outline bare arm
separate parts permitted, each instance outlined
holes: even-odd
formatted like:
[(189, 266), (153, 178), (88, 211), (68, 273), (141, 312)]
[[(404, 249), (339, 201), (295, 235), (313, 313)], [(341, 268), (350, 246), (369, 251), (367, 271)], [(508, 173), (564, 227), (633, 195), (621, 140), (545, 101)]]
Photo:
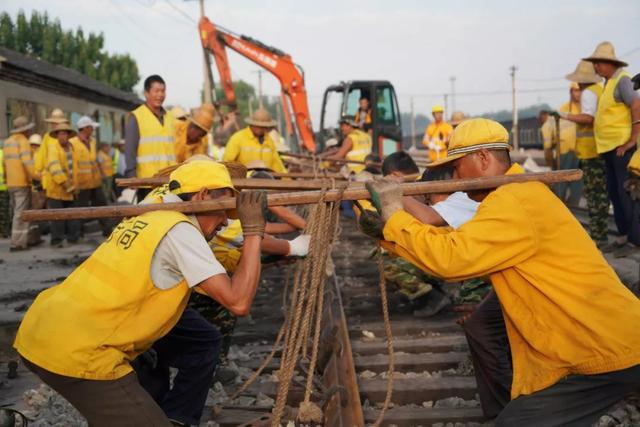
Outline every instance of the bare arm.
[(353, 147), (353, 143), (350, 138), (346, 137), (341, 146), (336, 153), (328, 157), (330, 159), (343, 159), (352, 148)]
[(270, 207), (269, 209), (270, 211), (295, 229), (303, 229), (306, 225), (306, 221), (299, 215), (292, 210), (286, 207), (280, 206), (275, 207)]
[(285, 234), (297, 231), (297, 228), (287, 223), (267, 223), (265, 227), (265, 232), (269, 234)]
[(402, 204), (403, 202), (403, 209), (422, 223), (437, 226), (444, 226), (449, 225), (444, 220), (433, 208), (418, 201), (412, 197), (403, 197)]
[(257, 235), (245, 236), (242, 254), (236, 271), (231, 278), (224, 274), (220, 274), (207, 278), (198, 285), (207, 295), (221, 304), (236, 316), (244, 316), (248, 314), (256, 293), (260, 276), (261, 262), (260, 255), (262, 238)]
[(290, 250), (290, 245), (288, 241), (283, 239), (279, 239), (269, 235), (265, 234), (261, 247), (263, 253), (273, 255), (280, 255), (285, 256), (289, 254)]
[(593, 124), (594, 120), (594, 117), (588, 114), (584, 114), (582, 113), (580, 114), (566, 114), (563, 118), (570, 121), (578, 124), (589, 125)]

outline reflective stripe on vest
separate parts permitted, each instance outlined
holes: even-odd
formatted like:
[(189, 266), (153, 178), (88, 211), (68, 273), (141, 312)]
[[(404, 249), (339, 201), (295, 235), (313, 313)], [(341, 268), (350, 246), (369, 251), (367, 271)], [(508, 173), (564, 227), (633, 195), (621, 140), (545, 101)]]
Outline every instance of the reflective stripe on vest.
[(616, 101), (614, 97), (615, 90), (621, 77), (630, 75), (621, 69), (619, 69), (614, 76), (607, 81), (598, 103), (598, 107), (594, 121), (594, 131), (598, 154), (608, 152), (629, 141), (631, 134), (631, 113), (629, 108), (624, 103)]
[[(365, 157), (371, 153), (372, 147), (372, 142), (371, 137), (369, 134), (358, 129), (351, 131), (348, 136), (352, 143), (352, 149), (346, 154), (345, 158), (348, 160), (364, 161)], [(348, 169), (354, 173), (358, 173), (366, 168), (363, 164), (347, 164)]]
[(162, 124), (146, 105), (144, 104), (134, 110), (133, 112), (138, 124), (140, 138), (139, 140), (137, 154), (137, 177), (148, 177), (152, 176), (160, 170), (166, 167), (174, 165), (176, 162), (174, 142), (173, 117), (170, 113), (165, 112)]
[(172, 211), (156, 211), (123, 220), (104, 243), (61, 284), (41, 292), (27, 312), (18, 331), (14, 346), (23, 357), (46, 370), (69, 377), (102, 380), (118, 379), (133, 371), (129, 363), (167, 333), (177, 323), (188, 301), (190, 290), (184, 280), (171, 289), (163, 290), (156, 288), (152, 281), (150, 269), (153, 255), (158, 245), (170, 229), (180, 222), (191, 223), (185, 215)]
[[(575, 152), (577, 157), (584, 160), (596, 158), (598, 155), (594, 133), (593, 124), (590, 125), (586, 124), (577, 124), (576, 129), (576, 145)], [(584, 91), (589, 91), (596, 95), (598, 101), (602, 93), (602, 86), (600, 83), (591, 85), (584, 89)]]

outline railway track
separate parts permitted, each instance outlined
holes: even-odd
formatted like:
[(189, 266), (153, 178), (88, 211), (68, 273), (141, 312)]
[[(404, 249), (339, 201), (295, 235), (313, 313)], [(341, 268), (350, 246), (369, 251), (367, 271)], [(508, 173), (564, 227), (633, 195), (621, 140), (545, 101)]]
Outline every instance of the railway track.
[[(322, 406), (325, 426), (371, 425), (378, 417), (387, 389), (388, 356), (379, 287), (379, 275), (376, 261), (369, 256), (373, 243), (357, 230), (352, 220), (343, 218), (341, 237), (333, 252), (336, 275), (327, 286), (324, 322), (317, 373), (312, 400)], [(483, 416), (477, 400), (475, 379), (468, 367), (470, 363), (464, 334), (455, 321), (458, 316), (449, 311), (428, 319), (420, 319), (413, 316), (408, 306), (391, 289), (387, 292), (390, 298), (389, 308), (394, 339), (395, 363), (392, 403), (386, 413), (382, 425), (409, 426), (428, 426), (450, 422), (457, 426), (480, 425)], [(249, 320), (244, 319), (237, 327), (231, 357), (244, 379), (257, 369), (271, 350), (283, 320), (282, 310), (283, 290), (286, 279), (286, 267), (265, 269), (260, 288)], [(276, 372), (280, 365), (280, 349), (276, 350), (275, 358), (268, 364), (259, 378), (236, 401), (224, 403), (210, 419), (222, 427), (246, 424), (254, 426), (270, 425), (270, 412), (277, 393)], [(305, 363), (301, 363), (289, 393), (288, 415), (293, 418), (303, 395), (306, 375)], [(210, 395), (209, 405), (219, 404), (241, 384), (240, 378), (237, 384), (223, 389), (218, 383)]]

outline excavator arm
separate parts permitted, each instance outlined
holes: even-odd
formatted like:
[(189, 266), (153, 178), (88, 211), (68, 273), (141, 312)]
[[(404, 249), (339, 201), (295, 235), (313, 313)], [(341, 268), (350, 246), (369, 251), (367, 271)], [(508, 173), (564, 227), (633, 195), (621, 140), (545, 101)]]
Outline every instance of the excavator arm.
[[(300, 69), (293, 61), (291, 56), (278, 49), (266, 45), (250, 37), (237, 35), (214, 24), (207, 17), (201, 17), (199, 25), (199, 31), (202, 44), (214, 57), (227, 102), (232, 105), (236, 103), (235, 92), (232, 85), (231, 72), (226, 51), (226, 46), (265, 69), (278, 79), (281, 85), (283, 100), (287, 98), (292, 108), (302, 146), (307, 150), (313, 153), (316, 149), (310, 116), (303, 74)], [(288, 117), (288, 106), (283, 102), (285, 108), (285, 117)]]

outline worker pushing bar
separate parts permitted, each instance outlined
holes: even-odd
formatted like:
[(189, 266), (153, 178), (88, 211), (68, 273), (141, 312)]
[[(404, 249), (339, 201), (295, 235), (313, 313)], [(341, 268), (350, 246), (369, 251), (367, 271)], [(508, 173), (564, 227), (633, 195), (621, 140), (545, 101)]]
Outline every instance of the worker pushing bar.
[[(226, 199), (197, 202), (187, 202), (155, 205), (117, 206), (94, 208), (51, 209), (44, 211), (37, 211), (31, 210), (23, 212), (22, 219), (26, 221), (47, 221), (65, 219), (91, 219), (109, 217), (129, 217), (156, 210), (171, 210), (184, 213), (199, 213), (233, 209), (236, 203), (234, 198), (230, 197)], [(573, 181), (581, 179), (583, 173), (579, 170), (560, 171), (467, 179), (432, 182), (410, 183), (400, 184), (404, 195), (412, 195), (436, 193), (449, 193), (457, 191), (470, 191), (496, 188), (506, 184), (538, 181), (548, 184)], [(321, 199), (322, 191), (308, 191), (291, 193), (271, 194), (267, 196), (268, 207), (277, 206), (300, 205), (317, 203)], [(369, 192), (361, 186), (354, 188), (349, 188), (343, 191), (337, 190), (328, 190), (324, 196), (325, 201), (369, 199)]]

